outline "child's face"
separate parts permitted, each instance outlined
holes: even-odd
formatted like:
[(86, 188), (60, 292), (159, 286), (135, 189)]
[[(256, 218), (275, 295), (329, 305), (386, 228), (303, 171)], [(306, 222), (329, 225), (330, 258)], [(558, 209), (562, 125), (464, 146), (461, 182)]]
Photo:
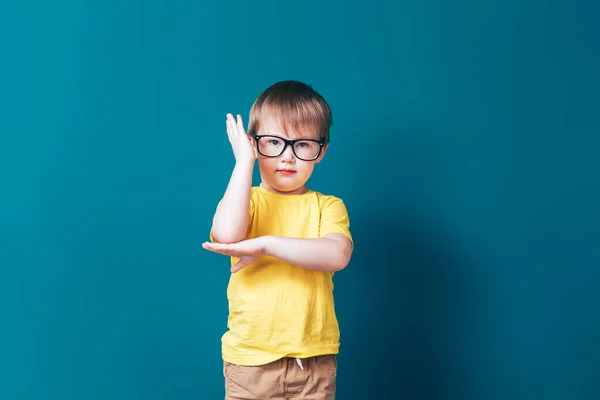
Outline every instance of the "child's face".
[[(259, 153), (258, 156), (258, 162), (263, 185), (268, 189), (276, 193), (287, 194), (300, 194), (306, 191), (306, 183), (312, 174), (315, 164), (321, 161), (324, 155), (327, 145), (323, 146), (317, 159), (310, 161), (306, 161), (299, 158), (294, 154), (292, 146), (287, 145), (282, 153), (276, 157), (267, 157)], [(320, 141), (318, 133), (314, 128), (308, 127), (299, 132), (295, 132), (290, 130), (284, 131), (277, 122), (269, 119), (260, 122), (261, 128), (256, 134), (259, 136), (270, 135), (290, 140), (305, 139)], [(297, 145), (296, 152), (303, 158), (312, 158), (306, 154), (312, 146), (320, 146), (314, 142), (302, 142)], [(263, 138), (260, 141), (275, 146), (283, 145), (282, 141)]]

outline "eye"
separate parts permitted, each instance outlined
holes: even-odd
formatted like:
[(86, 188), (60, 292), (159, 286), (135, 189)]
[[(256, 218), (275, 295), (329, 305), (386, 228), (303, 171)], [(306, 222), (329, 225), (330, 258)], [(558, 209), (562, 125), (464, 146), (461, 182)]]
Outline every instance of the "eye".
[(298, 142), (297, 145), (298, 148), (307, 149), (315, 146), (316, 145), (312, 142), (304, 141), (300, 142)]
[(275, 146), (279, 145), (280, 143), (280, 141), (276, 139), (270, 139), (268, 142), (268, 144)]

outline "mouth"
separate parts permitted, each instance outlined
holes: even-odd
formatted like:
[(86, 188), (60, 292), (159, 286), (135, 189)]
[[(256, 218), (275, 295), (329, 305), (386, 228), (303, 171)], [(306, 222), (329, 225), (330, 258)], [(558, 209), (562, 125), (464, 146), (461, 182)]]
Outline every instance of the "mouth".
[(277, 172), (284, 175), (292, 175), (296, 173), (296, 171), (294, 170), (285, 169), (281, 169), (276, 171)]

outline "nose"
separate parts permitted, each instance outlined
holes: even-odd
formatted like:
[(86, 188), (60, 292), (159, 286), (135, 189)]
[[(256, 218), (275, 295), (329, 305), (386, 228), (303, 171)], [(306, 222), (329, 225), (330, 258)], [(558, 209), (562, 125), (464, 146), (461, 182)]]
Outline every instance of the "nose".
[(287, 145), (283, 152), (280, 156), (282, 160), (282, 161), (289, 162), (294, 162), (295, 160), (295, 156), (291, 145)]

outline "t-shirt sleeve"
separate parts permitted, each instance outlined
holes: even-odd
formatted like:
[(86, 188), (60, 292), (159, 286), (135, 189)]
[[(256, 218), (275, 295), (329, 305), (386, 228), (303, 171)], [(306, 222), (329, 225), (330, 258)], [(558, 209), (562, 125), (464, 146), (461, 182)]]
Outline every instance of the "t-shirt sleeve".
[(321, 217), (319, 231), (319, 238), (329, 234), (337, 233), (342, 234), (349, 238), (352, 243), (352, 246), (354, 246), (353, 240), (349, 228), (350, 224), (347, 209), (343, 201), (337, 197), (329, 196), (323, 204), (321, 211)]

